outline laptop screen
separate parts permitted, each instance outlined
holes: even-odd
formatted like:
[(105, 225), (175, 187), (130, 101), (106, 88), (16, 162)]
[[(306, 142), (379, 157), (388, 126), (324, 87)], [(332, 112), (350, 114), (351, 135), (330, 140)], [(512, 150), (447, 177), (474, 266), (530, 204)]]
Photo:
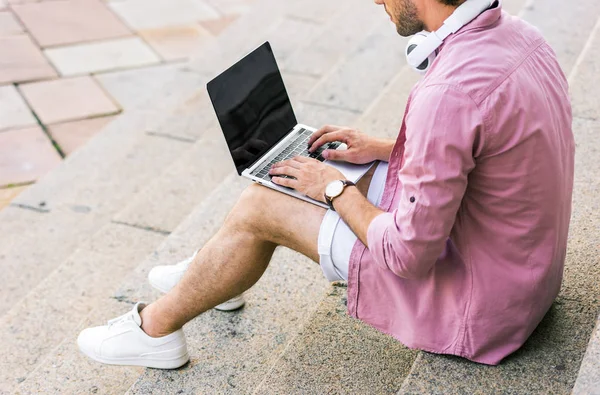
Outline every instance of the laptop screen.
[(239, 175), (251, 165), (288, 134), (297, 122), (270, 44), (268, 41), (207, 84), (207, 89)]

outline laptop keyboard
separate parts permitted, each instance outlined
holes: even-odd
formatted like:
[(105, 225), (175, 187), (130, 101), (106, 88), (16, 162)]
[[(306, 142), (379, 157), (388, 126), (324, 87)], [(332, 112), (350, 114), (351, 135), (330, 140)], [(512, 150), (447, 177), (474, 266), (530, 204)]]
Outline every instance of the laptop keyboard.
[[(268, 173), (273, 164), (299, 156), (302, 156), (316, 159), (322, 162), (325, 160), (321, 154), (327, 149), (337, 149), (341, 143), (337, 142), (328, 143), (322, 146), (313, 153), (308, 153), (308, 141), (313, 132), (301, 128), (295, 139), (290, 142), (288, 146), (284, 149), (275, 157), (271, 161), (256, 169), (251, 173), (256, 177), (270, 181), (271, 177)], [(281, 176), (284, 178), (293, 178), (286, 176)]]

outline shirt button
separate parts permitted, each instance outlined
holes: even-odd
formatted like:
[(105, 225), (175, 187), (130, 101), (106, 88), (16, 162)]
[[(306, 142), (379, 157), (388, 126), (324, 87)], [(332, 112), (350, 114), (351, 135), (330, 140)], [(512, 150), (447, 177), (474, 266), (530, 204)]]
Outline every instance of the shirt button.
[(411, 203), (415, 203), (416, 200), (414, 196), (412, 197), (410, 197), (410, 201)]

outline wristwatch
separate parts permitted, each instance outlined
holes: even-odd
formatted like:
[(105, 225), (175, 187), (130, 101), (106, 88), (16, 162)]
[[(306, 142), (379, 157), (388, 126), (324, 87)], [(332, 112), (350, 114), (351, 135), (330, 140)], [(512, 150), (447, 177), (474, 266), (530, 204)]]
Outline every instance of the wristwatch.
[(333, 200), (342, 194), (347, 186), (355, 186), (355, 183), (347, 180), (337, 180), (328, 184), (325, 190), (324, 197), (325, 195), (325, 200), (331, 210), (335, 211), (333, 204)]

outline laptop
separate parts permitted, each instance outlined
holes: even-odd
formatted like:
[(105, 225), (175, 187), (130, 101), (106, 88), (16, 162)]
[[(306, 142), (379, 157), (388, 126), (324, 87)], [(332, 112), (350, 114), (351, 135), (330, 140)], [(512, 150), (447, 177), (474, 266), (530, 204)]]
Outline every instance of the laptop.
[(326, 144), (313, 153), (309, 153), (307, 141), (317, 129), (298, 123), (272, 50), (270, 43), (266, 42), (207, 84), (207, 89), (235, 166), (239, 175), (270, 188), (328, 209), (327, 204), (313, 199), (292, 189), (274, 184), (269, 174), (270, 167), (275, 163), (298, 156), (302, 156), (314, 158), (340, 170), (349, 181), (357, 182), (373, 164), (359, 165), (325, 160), (321, 154), (326, 149), (347, 149), (346, 145), (339, 142)]

